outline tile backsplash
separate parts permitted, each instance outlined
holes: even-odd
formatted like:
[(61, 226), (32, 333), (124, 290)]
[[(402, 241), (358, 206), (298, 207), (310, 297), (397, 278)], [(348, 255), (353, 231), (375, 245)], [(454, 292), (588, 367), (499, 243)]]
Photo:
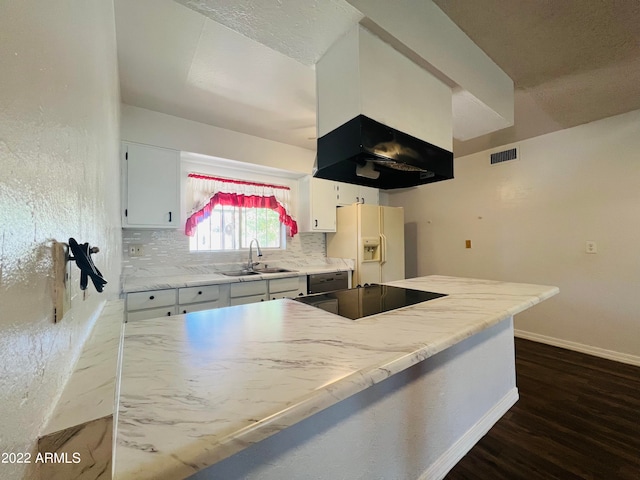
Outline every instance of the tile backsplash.
[[(123, 253), (122, 272), (123, 276), (136, 275), (150, 268), (163, 267), (178, 267), (224, 263), (246, 262), (248, 256), (246, 251), (236, 252), (189, 252), (189, 238), (180, 230), (164, 230), (124, 229), (122, 234), (123, 240)], [(308, 260), (310, 264), (315, 260), (325, 259), (326, 253), (325, 233), (300, 233), (292, 238), (288, 237), (286, 250), (275, 250), (263, 249), (262, 263), (293, 262), (303, 260)], [(129, 247), (133, 244), (139, 244), (143, 246), (143, 255), (138, 257), (129, 256)]]

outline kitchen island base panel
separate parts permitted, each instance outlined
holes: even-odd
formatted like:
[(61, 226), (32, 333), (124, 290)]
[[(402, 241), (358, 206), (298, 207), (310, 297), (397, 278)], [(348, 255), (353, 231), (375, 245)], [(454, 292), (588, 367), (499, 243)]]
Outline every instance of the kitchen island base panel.
[(515, 382), (513, 321), (511, 317), (488, 329), (322, 411), (190, 477), (194, 480), (216, 479), (279, 480), (283, 478), (370, 478), (441, 479), (518, 399)]

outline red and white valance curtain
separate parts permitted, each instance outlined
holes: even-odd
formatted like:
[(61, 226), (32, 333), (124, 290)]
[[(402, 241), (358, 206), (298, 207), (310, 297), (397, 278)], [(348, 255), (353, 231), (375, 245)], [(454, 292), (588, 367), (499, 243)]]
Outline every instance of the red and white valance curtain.
[(289, 236), (293, 236), (298, 232), (297, 223), (291, 216), (290, 187), (222, 178), (194, 173), (189, 173), (187, 187), (187, 197), (189, 212), (189, 216), (186, 222), (185, 231), (186, 235), (191, 236), (195, 235), (197, 224), (209, 217), (212, 210), (216, 205), (255, 208), (268, 208), (278, 212), (280, 222), (288, 227)]

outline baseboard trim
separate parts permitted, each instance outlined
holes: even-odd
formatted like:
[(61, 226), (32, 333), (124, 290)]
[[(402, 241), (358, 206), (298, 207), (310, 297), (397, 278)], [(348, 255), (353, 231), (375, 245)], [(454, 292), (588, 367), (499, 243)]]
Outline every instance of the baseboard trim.
[(583, 353), (619, 362), (636, 366), (640, 366), (640, 356), (622, 353), (578, 343), (564, 340), (552, 337), (515, 329), (514, 331), (515, 337), (521, 338), (558, 347)]
[(420, 476), (418, 480), (442, 480), (447, 474), (471, 449), (491, 428), (516, 402), (519, 397), (517, 388), (514, 387), (474, 425), (442, 455)]

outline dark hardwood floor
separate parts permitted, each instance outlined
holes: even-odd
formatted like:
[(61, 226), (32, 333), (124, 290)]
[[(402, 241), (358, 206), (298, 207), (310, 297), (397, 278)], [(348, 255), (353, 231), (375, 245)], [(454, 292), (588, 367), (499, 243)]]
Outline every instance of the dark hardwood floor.
[(526, 340), (516, 339), (516, 372), (520, 399), (509, 411), (447, 475), (446, 480), (513, 479), (563, 479), (640, 480), (640, 368)]

